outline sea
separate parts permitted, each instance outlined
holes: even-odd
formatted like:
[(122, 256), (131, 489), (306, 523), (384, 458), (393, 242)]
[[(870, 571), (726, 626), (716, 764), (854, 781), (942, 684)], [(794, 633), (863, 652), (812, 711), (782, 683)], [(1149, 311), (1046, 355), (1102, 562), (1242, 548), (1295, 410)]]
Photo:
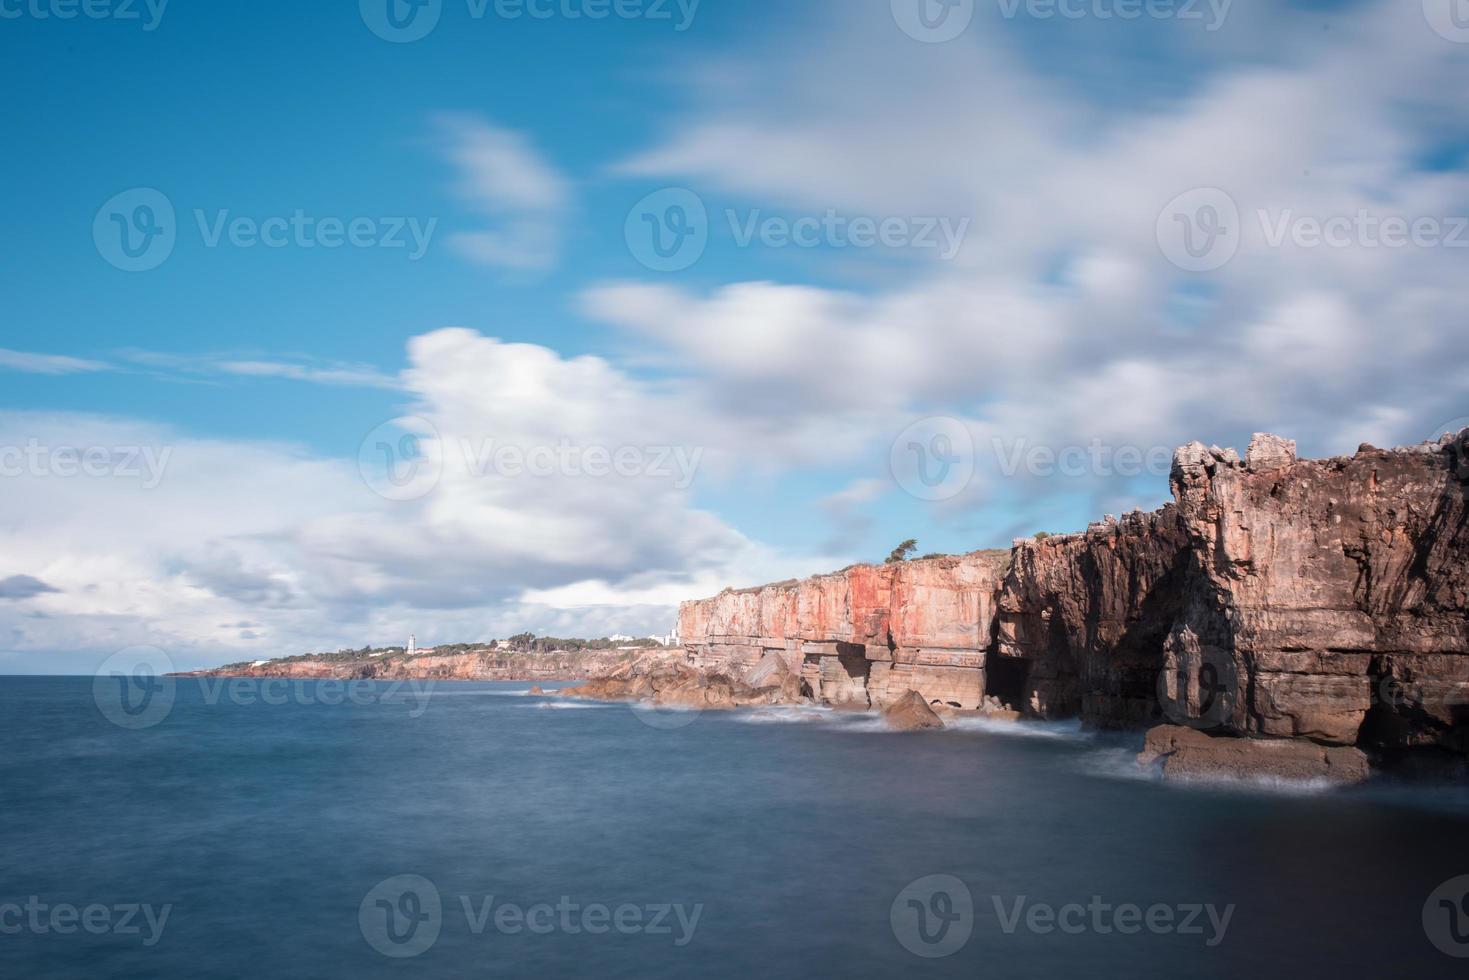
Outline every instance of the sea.
[(1463, 786), (1377, 782), (1355, 789), (1252, 783), (1169, 784), (1134, 762), (1142, 739), (1063, 724), (960, 722), (942, 733), (892, 733), (870, 714), (791, 708), (699, 713), (567, 700), (522, 683), (273, 681), (112, 677), (0, 677), (0, 978), (466, 977), (611, 978), (1222, 978), (1461, 977), (1469, 973), (1469, 793)]

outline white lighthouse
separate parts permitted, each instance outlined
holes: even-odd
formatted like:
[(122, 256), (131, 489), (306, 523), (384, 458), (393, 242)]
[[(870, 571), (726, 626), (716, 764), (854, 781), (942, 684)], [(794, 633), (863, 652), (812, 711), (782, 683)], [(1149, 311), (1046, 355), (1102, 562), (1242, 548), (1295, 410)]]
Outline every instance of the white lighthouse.
[(407, 646), (407, 657), (411, 658), (415, 656), (417, 652), (416, 641), (416, 635), (410, 634)]

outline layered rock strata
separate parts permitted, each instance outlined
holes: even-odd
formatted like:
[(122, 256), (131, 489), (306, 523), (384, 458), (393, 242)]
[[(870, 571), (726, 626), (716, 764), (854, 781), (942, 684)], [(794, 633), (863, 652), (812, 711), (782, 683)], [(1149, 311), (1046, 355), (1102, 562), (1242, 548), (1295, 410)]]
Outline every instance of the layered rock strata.
[(837, 705), (883, 707), (913, 689), (932, 702), (968, 709), (980, 708), (984, 694), (984, 669), (995, 617), (996, 601), (1009, 557), (1005, 552), (980, 552), (969, 555), (873, 566), (861, 565), (828, 575), (743, 590), (729, 590), (709, 600), (684, 603), (680, 612), (680, 635), (689, 638), (690, 661), (697, 667), (742, 669), (773, 653), (805, 680), (818, 700)]
[(1439, 441), (1390, 451), (1364, 445), (1353, 457), (1297, 460), (1294, 442), (1258, 435), (1245, 454), (1192, 442), (1174, 454), (1172, 503), (1153, 513), (1105, 519), (1082, 533), (1019, 541), (1009, 550), (878, 566), (860, 565), (834, 574), (723, 594), (682, 605), (679, 630), (695, 667), (741, 671), (771, 653), (780, 656), (821, 702), (885, 707), (911, 689), (932, 705), (969, 709), (995, 697), (1032, 718), (1080, 717), (1103, 726), (1186, 725), (1196, 730), (1256, 738), (1301, 738), (1323, 745), (1469, 752), (1469, 430)]

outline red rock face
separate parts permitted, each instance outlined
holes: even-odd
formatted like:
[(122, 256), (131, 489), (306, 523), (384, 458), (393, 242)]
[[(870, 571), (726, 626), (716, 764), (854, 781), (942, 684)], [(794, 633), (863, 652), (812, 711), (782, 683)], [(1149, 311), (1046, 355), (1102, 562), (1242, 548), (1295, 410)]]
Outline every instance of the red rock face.
[(1175, 502), (1154, 513), (1105, 520), (1080, 534), (1017, 542), (1012, 552), (873, 566), (683, 604), (679, 629), (696, 664), (755, 663), (766, 651), (779, 651), (825, 700), (885, 704), (914, 689), (927, 700), (974, 708), (986, 693), (1039, 717), (1081, 716), (1100, 725), (1186, 724), (1196, 729), (1392, 749), (1431, 746), (1469, 752), (1469, 435), (1469, 430), (1439, 443), (1391, 451), (1363, 447), (1354, 457), (1300, 462), (1288, 440), (1258, 436), (1246, 455), (1193, 443), (1176, 453), (1172, 480)]
[(912, 688), (927, 699), (965, 708), (977, 707), (983, 694), (984, 657), (994, 622), (995, 598), (1007, 558), (1001, 553), (976, 554), (877, 566), (861, 565), (833, 574), (742, 591), (728, 591), (711, 599), (683, 603), (680, 613), (680, 631), (696, 665), (752, 665), (770, 651), (780, 652), (822, 699), (837, 703), (883, 706)]

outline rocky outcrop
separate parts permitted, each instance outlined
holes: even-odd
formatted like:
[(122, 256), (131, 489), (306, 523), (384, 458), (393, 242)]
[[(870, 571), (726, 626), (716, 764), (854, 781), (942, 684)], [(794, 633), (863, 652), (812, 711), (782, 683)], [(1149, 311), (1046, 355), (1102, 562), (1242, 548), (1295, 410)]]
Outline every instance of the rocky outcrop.
[(1323, 781), (1341, 784), (1364, 782), (1371, 775), (1367, 756), (1355, 747), (1323, 746), (1301, 739), (1261, 739), (1213, 737), (1191, 728), (1176, 726), (1161, 726), (1149, 732), (1138, 762), (1145, 766), (1159, 765), (1165, 777), (1179, 779), (1236, 779), (1269, 778), (1293, 781)]
[(944, 729), (945, 725), (941, 718), (937, 715), (921, 695), (911, 690), (906, 692), (886, 707), (883, 712), (884, 721), (888, 727), (900, 731), (914, 731)]
[(1082, 716), (1105, 725), (1136, 725), (1154, 717), (1162, 646), (1184, 605), (1190, 566), (1186, 528), (1176, 506), (1151, 514), (1136, 513), (1095, 524), (1086, 533), (1015, 542), (1013, 561), (997, 601), (998, 619), (990, 692), (1030, 715), (1048, 718)]
[(978, 708), (984, 693), (983, 672), (993, 626), (997, 593), (1009, 556), (1001, 551), (874, 566), (860, 565), (832, 574), (745, 590), (728, 590), (711, 599), (681, 605), (680, 636), (688, 637), (691, 662), (700, 667), (747, 667), (774, 653), (807, 683), (818, 700), (842, 706), (883, 707), (913, 689), (927, 700), (960, 708)]
[(802, 704), (809, 701), (809, 688), (782, 662), (758, 665), (743, 677), (738, 678), (722, 673), (662, 660), (649, 660), (636, 665), (631, 670), (593, 680), (582, 686), (559, 690), (559, 696), (605, 701), (645, 701), (657, 705), (705, 710), (723, 710), (744, 707)]
[(1364, 445), (1353, 457), (1301, 461), (1291, 441), (1259, 434), (1245, 453), (1193, 443), (1176, 452), (1171, 482), (1174, 501), (1154, 513), (1104, 519), (1082, 533), (1016, 542), (1012, 550), (879, 566), (857, 566), (832, 575), (739, 591), (682, 605), (679, 627), (693, 663), (710, 669), (745, 668), (774, 653), (807, 682), (815, 698), (829, 703), (885, 706), (912, 690), (930, 705), (977, 709), (988, 695), (1034, 718), (1079, 717), (1102, 726), (1182, 725), (1213, 734), (1401, 751), (1428, 748), (1469, 754), (1469, 435), (1469, 430), (1434, 443), (1388, 451)]

